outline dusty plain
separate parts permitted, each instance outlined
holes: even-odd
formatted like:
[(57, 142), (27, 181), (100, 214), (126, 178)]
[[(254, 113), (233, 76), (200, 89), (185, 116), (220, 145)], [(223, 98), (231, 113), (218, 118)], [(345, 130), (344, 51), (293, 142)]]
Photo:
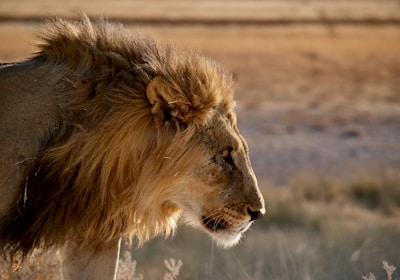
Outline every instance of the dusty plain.
[[(338, 176), (346, 176), (362, 170), (388, 168), (398, 170), (400, 165), (400, 29), (397, 25), (379, 26), (326, 26), (322, 25), (270, 26), (170, 26), (146, 26), (128, 26), (150, 36), (163, 43), (170, 43), (181, 49), (197, 49), (218, 61), (234, 72), (237, 82), (237, 109), (240, 128), (249, 141), (254, 168), (261, 181), (283, 186), (290, 177), (301, 172), (323, 172)], [(4, 63), (28, 58), (35, 50), (35, 32), (40, 25), (34, 23), (9, 22), (0, 24), (0, 59)]]

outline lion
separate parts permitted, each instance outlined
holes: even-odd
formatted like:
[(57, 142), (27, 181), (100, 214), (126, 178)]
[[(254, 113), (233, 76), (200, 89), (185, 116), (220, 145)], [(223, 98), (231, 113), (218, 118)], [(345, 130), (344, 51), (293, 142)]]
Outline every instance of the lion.
[(36, 249), (46, 250), (55, 245), (63, 255), (63, 279), (115, 279), (120, 241), (122, 237), (140, 245), (158, 235), (170, 236), (175, 232), (179, 219), (208, 233), (220, 247), (228, 248), (236, 244), (253, 222), (265, 213), (264, 201), (249, 159), (248, 145), (238, 130), (234, 106), (234, 83), (231, 73), (208, 57), (194, 51), (178, 51), (169, 45), (161, 45), (150, 39), (101, 19), (94, 22), (84, 15), (78, 20), (54, 19), (47, 23), (39, 35), (38, 52), (29, 60), (12, 64), (1, 64), (0, 69), (0, 248), (3, 257), (13, 263), (28, 256)]

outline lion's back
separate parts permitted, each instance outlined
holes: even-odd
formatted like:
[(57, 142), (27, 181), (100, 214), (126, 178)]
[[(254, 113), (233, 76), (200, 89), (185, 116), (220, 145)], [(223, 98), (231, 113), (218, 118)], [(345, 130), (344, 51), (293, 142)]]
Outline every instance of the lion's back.
[(45, 73), (35, 67), (37, 62), (34, 60), (21, 63), (4, 65), (0, 66), (0, 175), (0, 216), (15, 195), (16, 191), (19, 186), (23, 176), (25, 166), (35, 157), (46, 141), (43, 137), (48, 134), (48, 131), (54, 129), (55, 118), (54, 113), (54, 102), (52, 102), (52, 90), (46, 86), (46, 80)]

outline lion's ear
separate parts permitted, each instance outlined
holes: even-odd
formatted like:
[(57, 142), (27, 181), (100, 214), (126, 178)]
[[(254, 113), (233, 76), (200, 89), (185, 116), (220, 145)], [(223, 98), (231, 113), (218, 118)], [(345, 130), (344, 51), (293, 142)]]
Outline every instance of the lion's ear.
[(147, 97), (152, 107), (151, 110), (154, 118), (158, 125), (162, 126), (170, 124), (180, 128), (184, 128), (188, 126), (193, 116), (193, 114), (190, 101), (188, 99), (186, 94), (173, 87), (174, 86), (162, 77), (155, 77), (149, 83), (146, 90)]

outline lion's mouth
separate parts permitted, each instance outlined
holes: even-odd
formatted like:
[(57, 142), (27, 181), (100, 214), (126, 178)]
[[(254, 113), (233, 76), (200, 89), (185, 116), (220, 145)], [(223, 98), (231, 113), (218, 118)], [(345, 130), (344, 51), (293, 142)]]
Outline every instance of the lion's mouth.
[(206, 217), (202, 217), (202, 221), (204, 226), (211, 231), (214, 232), (222, 231), (227, 229), (227, 227), (228, 223), (224, 220), (220, 218), (218, 219), (213, 219)]

